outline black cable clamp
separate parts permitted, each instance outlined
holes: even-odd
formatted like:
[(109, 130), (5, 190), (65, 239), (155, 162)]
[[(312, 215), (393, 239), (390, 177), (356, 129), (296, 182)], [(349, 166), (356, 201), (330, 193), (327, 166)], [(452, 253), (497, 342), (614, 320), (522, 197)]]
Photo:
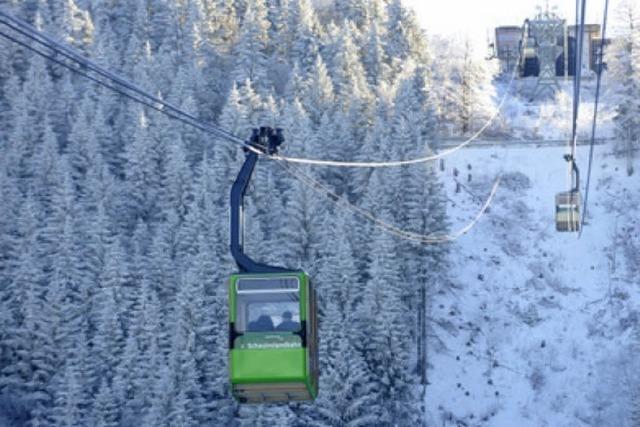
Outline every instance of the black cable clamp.
[[(263, 154), (272, 155), (278, 153), (278, 147), (284, 143), (284, 137), (282, 129), (278, 128), (274, 129), (270, 127), (261, 127), (252, 129), (252, 134), (247, 144), (248, 145), (258, 150)], [(250, 150), (245, 146), (244, 151)]]

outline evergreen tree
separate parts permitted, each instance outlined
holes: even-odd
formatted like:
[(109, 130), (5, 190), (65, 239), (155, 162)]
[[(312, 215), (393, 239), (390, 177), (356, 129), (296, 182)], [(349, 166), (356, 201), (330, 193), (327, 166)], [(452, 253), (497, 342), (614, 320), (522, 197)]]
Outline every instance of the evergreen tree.
[(141, 109), (135, 109), (137, 118), (134, 132), (132, 140), (126, 148), (126, 184), (128, 188), (128, 194), (126, 200), (127, 217), (126, 226), (128, 223), (127, 231), (131, 231), (131, 225), (140, 220), (144, 221), (151, 220), (154, 212), (153, 202), (159, 188), (151, 186), (151, 181), (155, 176), (152, 160), (150, 135), (148, 130), (149, 126), (147, 115)]
[(54, 34), (61, 40), (83, 50), (90, 44), (93, 27), (89, 14), (84, 10), (82, 10), (74, 0), (65, 0), (61, 1), (51, 2), (49, 10), (41, 11), (46, 17), (52, 21), (52, 25), (47, 30), (49, 31), (54, 30)]
[(461, 125), (461, 130), (462, 134), (466, 134), (476, 128), (478, 120), (485, 118), (489, 103), (486, 99), (487, 93), (485, 82), (485, 77), (486, 73), (477, 62), (473, 60), (473, 53), (470, 42), (467, 38), (464, 43), (464, 52), (461, 67), (461, 97), (459, 109), (459, 118)]
[(363, 0), (354, 0), (356, 1), (343, 2), (339, 1), (335, 2), (333, 7), (335, 16), (338, 22), (349, 21), (354, 22), (361, 31), (365, 26), (368, 20), (368, 8), (367, 1)]
[(82, 426), (92, 422), (89, 417), (89, 409), (94, 396), (90, 386), (89, 365), (90, 352), (86, 334), (84, 331), (78, 334), (67, 336), (64, 348), (75, 350), (66, 355), (64, 364), (56, 374), (54, 400), (51, 417), (56, 425)]
[(341, 96), (342, 102), (348, 105), (350, 99), (370, 99), (370, 92), (367, 84), (365, 72), (359, 55), (358, 48), (353, 39), (354, 36), (357, 31), (349, 21), (342, 30), (340, 38), (340, 47), (333, 61), (331, 72), (333, 82), (336, 93)]
[(239, 32), (239, 22), (234, 5), (234, 0), (218, 0), (211, 2), (206, 2), (205, 5), (208, 15), (207, 22), (211, 22), (211, 27), (209, 31), (209, 38), (214, 45), (223, 52), (228, 52), (234, 44)]
[[(342, 324), (337, 326), (331, 340), (335, 348), (331, 353), (325, 355), (326, 362), (323, 366), (320, 388), (322, 392), (307, 413), (300, 416), (301, 420), (308, 425), (319, 426), (355, 426), (378, 425), (380, 420), (374, 390), (374, 384), (368, 377), (365, 363), (361, 355), (357, 353), (348, 340), (348, 329)], [(332, 302), (328, 301), (327, 305), (326, 318), (330, 320), (333, 315), (340, 319), (339, 313)]]
[(321, 118), (325, 114), (330, 113), (334, 102), (334, 95), (333, 84), (321, 56), (318, 55), (311, 69), (308, 77), (305, 83), (305, 87), (303, 100), (305, 109), (307, 111), (316, 129), (319, 127)]
[(387, 7), (387, 11), (388, 17), (386, 25), (387, 41), (385, 46), (388, 60), (394, 65), (407, 58), (410, 52), (409, 40), (407, 24), (408, 24), (408, 11), (403, 5), (401, 0), (391, 0)]
[(149, 70), (148, 65), (149, 60), (152, 53), (149, 38), (149, 15), (150, 9), (143, 3), (127, 6), (128, 10), (123, 12), (128, 16), (122, 18), (128, 21), (125, 28), (129, 28), (129, 32), (126, 36), (120, 35), (121, 40), (126, 40), (126, 47), (123, 59), (124, 68), (128, 74), (136, 80), (149, 84), (149, 80), (147, 74)]
[[(636, 393), (632, 393), (630, 401), (631, 405), (630, 409), (631, 411), (629, 419), (630, 419), (632, 427), (636, 427), (640, 425), (640, 399)], [(640, 327), (637, 325), (635, 325), (632, 330), (631, 335), (631, 343), (628, 348), (633, 352), (637, 351), (638, 348), (640, 348)], [(634, 390), (638, 390), (638, 384), (636, 383), (631, 386)]]
[(269, 31), (270, 48), (272, 51), (272, 57), (279, 62), (286, 62), (288, 58), (287, 56), (290, 46), (291, 35), (290, 20), (290, 0), (267, 0), (268, 18), (270, 24)]
[(169, 419), (171, 415), (170, 410), (173, 397), (173, 375), (168, 365), (163, 363), (159, 368), (159, 372), (155, 383), (153, 386), (153, 391), (155, 398), (151, 401), (151, 406), (145, 416), (142, 423), (143, 425), (166, 426), (170, 426)]
[(164, 1), (150, 2), (148, 6), (151, 10), (148, 20), (148, 34), (153, 50), (157, 51), (159, 47), (166, 43), (170, 49), (174, 50), (179, 48), (178, 40), (166, 40), (177, 36), (176, 35), (177, 32), (170, 33), (170, 29), (175, 29), (178, 25), (178, 19), (183, 18), (179, 13), (179, 5)]
[(51, 296), (37, 276), (40, 262), (36, 255), (37, 241), (37, 227), (35, 218), (33, 198), (28, 194), (20, 226), (20, 233), (24, 236), (20, 250), (20, 254), (12, 282), (8, 285), (10, 304), (6, 305), (10, 310), (4, 344), (5, 350), (10, 353), (9, 363), (0, 370), (0, 394), (13, 394), (19, 399), (29, 403), (31, 424), (41, 426), (49, 423), (48, 413), (52, 400), (53, 389), (51, 379), (55, 371), (57, 354), (52, 340), (55, 323), (50, 302)]
[(640, 138), (640, 118), (639, 120), (640, 104), (637, 99), (640, 94), (640, 9), (634, 1), (622, 1), (618, 7), (617, 12), (619, 22), (617, 30), (621, 35), (612, 40), (611, 46), (605, 49), (606, 55), (607, 71), (604, 75), (605, 79), (604, 87), (612, 87), (612, 96), (616, 105), (614, 121), (616, 125), (616, 133), (618, 141), (618, 151), (631, 157), (634, 147), (638, 146), (637, 142)]
[[(367, 364), (368, 373), (375, 384), (375, 399), (381, 403), (380, 423), (384, 424), (396, 419), (414, 419), (410, 409), (412, 384), (409, 378), (409, 343), (402, 332), (407, 330), (407, 318), (405, 313), (410, 311), (405, 308), (402, 299), (402, 289), (397, 278), (402, 276), (397, 260), (398, 256), (396, 244), (388, 234), (379, 231), (374, 235), (371, 250), (371, 263), (369, 267), (369, 280), (366, 286), (367, 291), (362, 302), (359, 306), (355, 323), (360, 337), (358, 349), (364, 357)], [(376, 211), (379, 219), (389, 222), (393, 220), (388, 207), (392, 205), (390, 195), (384, 195), (384, 190), (378, 190), (380, 204)], [(372, 177), (372, 188), (382, 189), (381, 174), (376, 171)]]
[(363, 57), (362, 61), (365, 69), (369, 85), (373, 87), (377, 86), (381, 81), (385, 81), (389, 73), (388, 66), (379, 31), (378, 25), (374, 20), (370, 25), (367, 33), (366, 46), (363, 53)]
[(54, 83), (54, 89), (56, 96), (51, 99), (49, 108), (47, 110), (47, 118), (54, 132), (59, 147), (65, 151), (75, 114), (77, 114), (76, 109), (72, 107), (76, 101), (78, 95), (72, 81), (71, 73), (61, 71), (60, 79)]
[(64, 366), (62, 377), (57, 385), (56, 389), (52, 420), (57, 426), (74, 427), (78, 427), (83, 425), (82, 418), (82, 410), (77, 403), (81, 401), (82, 387), (81, 379), (76, 376), (76, 369), (68, 361)]
[(439, 54), (448, 53), (448, 60), (434, 65), (436, 69), (433, 87), (436, 94), (432, 103), (439, 105), (441, 121), (449, 127), (448, 132), (455, 134), (467, 134), (476, 130), (487, 121), (489, 117), (494, 112), (493, 93), (491, 84), (492, 76), (490, 70), (482, 63), (476, 60), (469, 40), (461, 41), (447, 41), (436, 46), (436, 50)]
[[(356, 147), (357, 143), (352, 133), (353, 127), (357, 124), (350, 120), (360, 121), (349, 114), (338, 109), (333, 116), (325, 115), (325, 122), (330, 121), (333, 125), (325, 127), (321, 126), (318, 131), (316, 141), (317, 149), (311, 152), (322, 153), (331, 153), (331, 157), (323, 154), (321, 157), (341, 160), (355, 158), (355, 154), (358, 150)], [(354, 181), (352, 176), (356, 174), (353, 170), (342, 168), (327, 168), (321, 176), (333, 189), (339, 195), (345, 194), (351, 195), (354, 189)], [(356, 104), (363, 105), (354, 101), (353, 108), (354, 115), (357, 108)], [(363, 128), (357, 134), (364, 133)]]
[(303, 92), (304, 88), (304, 80), (300, 70), (299, 64), (295, 62), (288, 81), (284, 90), (284, 97), (287, 102), (293, 102), (293, 100), (299, 97), (299, 94)]
[[(233, 171), (238, 170), (243, 159), (238, 153), (239, 151), (237, 147), (227, 144), (222, 144), (218, 143), (213, 145), (211, 152), (211, 159), (215, 167), (213, 169), (215, 180), (223, 188), (230, 188), (235, 176)], [(235, 83), (232, 88), (219, 120), (220, 126), (237, 135), (250, 131), (249, 114), (246, 106), (242, 103), (240, 93)], [(227, 195), (220, 192), (216, 192), (216, 204), (220, 206), (227, 205)]]
[[(240, 103), (243, 105), (246, 112), (246, 120), (245, 125), (251, 128), (258, 128), (262, 125), (260, 121), (263, 117), (263, 102), (260, 94), (256, 90), (252, 81), (247, 79), (239, 89)], [(247, 131), (243, 129), (245, 133)]]
[(118, 427), (118, 406), (114, 396), (112, 390), (107, 381), (103, 380), (100, 384), (93, 408), (92, 417), (96, 427)]
[(304, 74), (310, 70), (319, 52), (318, 39), (318, 23), (313, 6), (309, 0), (289, 1), (289, 26), (291, 34), (289, 53), (289, 64), (295, 63), (300, 67), (300, 71)]
[(234, 79), (236, 83), (243, 84), (248, 80), (254, 82), (260, 90), (269, 88), (266, 78), (267, 64), (267, 58), (268, 32), (270, 24), (267, 18), (267, 9), (264, 0), (258, 0), (253, 2), (249, 3), (243, 21), (238, 42), (234, 49), (235, 63)]
[(48, 99), (52, 89), (52, 83), (43, 58), (35, 57), (31, 60), (21, 92), (17, 99), (13, 131), (10, 137), (12, 144), (16, 144), (15, 149), (18, 153), (17, 163), (9, 166), (16, 172), (12, 172), (16, 177), (20, 178), (19, 187), (24, 195), (27, 191), (27, 180), (31, 178), (35, 170), (34, 164), (34, 155), (41, 145), (45, 130), (46, 120), (46, 110), (41, 107), (49, 104)]
[(105, 265), (100, 277), (100, 289), (96, 292), (97, 330), (92, 339), (93, 343), (92, 348), (94, 353), (93, 380), (105, 387), (104, 393), (111, 393), (110, 386), (114, 376), (121, 353), (123, 349), (125, 340), (117, 304), (122, 291), (122, 282), (123, 278), (119, 277), (120, 265), (126, 263), (119, 250), (119, 244), (114, 242), (107, 248)]

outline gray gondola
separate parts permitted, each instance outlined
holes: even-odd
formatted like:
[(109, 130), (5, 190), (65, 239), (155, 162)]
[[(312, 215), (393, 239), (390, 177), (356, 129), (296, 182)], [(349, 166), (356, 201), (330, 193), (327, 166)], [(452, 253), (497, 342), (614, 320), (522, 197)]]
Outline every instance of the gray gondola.
[(556, 230), (563, 232), (577, 232), (580, 230), (581, 222), (580, 208), (582, 201), (581, 195), (579, 191), (569, 191), (556, 194), (555, 200), (556, 212), (555, 216), (556, 220)]

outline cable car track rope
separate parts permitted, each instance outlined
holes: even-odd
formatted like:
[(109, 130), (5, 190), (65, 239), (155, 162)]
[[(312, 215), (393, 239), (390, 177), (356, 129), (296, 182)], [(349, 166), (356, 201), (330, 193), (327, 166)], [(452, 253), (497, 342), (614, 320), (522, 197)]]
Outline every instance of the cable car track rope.
[(489, 195), (479, 211), (472, 220), (462, 228), (451, 234), (446, 234), (438, 235), (434, 234), (428, 235), (407, 231), (377, 218), (374, 214), (367, 210), (350, 203), (346, 198), (340, 196), (328, 187), (303, 172), (295, 166), (284, 163), (279, 163), (280, 166), (306, 186), (328, 198), (331, 201), (339, 208), (348, 210), (368, 220), (380, 229), (399, 238), (420, 243), (431, 244), (448, 243), (456, 240), (471, 230), (478, 222), (490, 206), (494, 199), (502, 177), (498, 177), (495, 181)]
[(592, 167), (595, 141), (599, 100), (601, 85), (601, 80), (603, 68), (603, 60), (605, 44), (608, 13), (609, 0), (605, 0), (602, 29), (601, 43), (598, 58), (598, 63), (596, 87), (596, 91), (594, 103), (594, 112), (591, 132), (591, 136), (587, 174), (585, 189), (585, 195), (583, 207), (582, 225), (579, 234), (579, 238), (582, 234), (587, 214), (589, 192)]
[[(246, 146), (246, 142), (242, 139), (223, 129), (203, 122), (198, 118), (151, 94), (125, 79), (107, 70), (43, 33), (31, 25), (0, 10), (0, 23), (54, 52), (52, 56), (40, 51), (27, 43), (0, 31), (1, 36), (26, 48), (37, 54), (82, 76), (96, 83), (168, 116), (190, 124), (202, 130), (213, 134), (228, 141)], [(55, 53), (72, 61), (81, 67), (81, 70), (57, 58)], [(92, 76), (84, 69), (91, 71), (111, 81), (111, 85)], [(123, 91), (115, 86), (120, 86), (146, 99), (144, 101), (129, 93)]]
[[(153, 95), (127, 80), (109, 71), (40, 31), (32, 25), (5, 12), (0, 9), (0, 23), (6, 26), (50, 50), (74, 62), (81, 67), (96, 73), (117, 85), (137, 94), (148, 101), (143, 102), (124, 92), (91, 76), (86, 72), (70, 66), (52, 55), (48, 55), (5, 33), (0, 31), (1, 36), (24, 47), (45, 58), (54, 62), (103, 86), (175, 119), (181, 116), (183, 122), (187, 120), (200, 129), (205, 130), (225, 140), (242, 145), (255, 152), (255, 148), (251, 147), (241, 138), (217, 126), (205, 123), (196, 117)], [(510, 89), (519, 69), (515, 67), (504, 93), (494, 112), (484, 125), (470, 137), (459, 144), (438, 154), (420, 158), (381, 162), (359, 162), (296, 158), (277, 155), (267, 156), (272, 159), (282, 161), (320, 166), (325, 166), (359, 168), (393, 167), (430, 162), (453, 154), (476, 140), (493, 122), (499, 114), (509, 94)]]
[[(109, 84), (98, 79), (79, 69), (73, 67), (59, 60), (54, 56), (50, 56), (7, 34), (0, 32), (0, 36), (4, 37), (13, 42), (28, 49), (34, 53), (54, 63), (64, 67), (77, 74), (91, 81), (116, 93), (141, 104), (156, 111), (166, 115), (169, 117), (208, 133), (213, 133), (209, 126), (199, 121), (193, 121), (187, 120), (179, 115), (166, 110), (161, 107), (143, 99), (138, 98), (117, 88), (117, 87)], [(245, 145), (244, 140), (242, 145)]]
[(570, 155), (567, 159), (569, 164), (569, 178), (571, 190), (579, 191), (576, 163), (576, 156), (578, 149), (578, 118), (580, 107), (580, 89), (582, 85), (582, 55), (584, 48), (584, 25), (587, 0), (576, 0), (576, 20), (575, 31), (576, 45), (575, 66), (573, 80), (573, 107), (571, 125), (571, 139), (569, 142)]
[[(494, 113), (482, 127), (468, 139), (446, 151), (432, 156), (408, 160), (384, 162), (339, 162), (309, 159), (304, 159), (267, 155), (249, 144), (244, 140), (223, 129), (205, 122), (156, 96), (150, 94), (142, 88), (107, 70), (43, 33), (31, 25), (0, 10), (0, 23), (53, 52), (48, 54), (13, 36), (0, 31), (0, 36), (29, 50), (35, 54), (67, 69), (103, 87), (174, 119), (225, 140), (238, 144), (271, 160), (279, 160), (278, 164), (306, 186), (322, 194), (341, 208), (349, 210), (367, 219), (380, 229), (403, 239), (427, 244), (444, 243), (454, 241), (472, 229), (491, 205), (500, 183), (500, 178), (497, 178), (487, 199), (473, 220), (455, 233), (444, 235), (426, 235), (407, 231), (381, 220), (370, 212), (353, 204), (333, 192), (330, 188), (304, 173), (293, 165), (288, 165), (284, 162), (343, 167), (395, 167), (428, 162), (445, 157), (468, 145), (480, 136), (499, 114), (509, 94), (509, 90), (517, 73), (517, 67), (515, 67), (504, 94)], [(57, 55), (74, 62), (76, 66), (70, 65)], [(90, 71), (109, 81), (107, 82), (90, 74)]]
[(320, 166), (326, 166), (352, 168), (373, 168), (394, 167), (424, 163), (440, 159), (450, 155), (456, 152), (470, 144), (478, 138), (493, 122), (500, 113), (505, 102), (509, 95), (510, 89), (518, 71), (518, 67), (515, 66), (503, 95), (495, 110), (486, 123), (470, 137), (459, 144), (451, 148), (440, 153), (429, 156), (413, 159), (378, 162), (358, 162), (327, 160), (300, 158), (296, 158), (277, 155), (271, 157), (275, 159), (292, 163)]
[[(573, 87), (574, 91), (573, 98), (572, 126), (571, 149), (571, 158), (575, 160), (577, 148), (577, 126), (579, 111), (582, 72), (585, 23), (586, 0), (576, 0), (576, 28), (575, 32), (577, 48), (576, 55), (576, 63), (574, 75), (574, 83)], [(577, 34), (579, 30), (581, 34)]]

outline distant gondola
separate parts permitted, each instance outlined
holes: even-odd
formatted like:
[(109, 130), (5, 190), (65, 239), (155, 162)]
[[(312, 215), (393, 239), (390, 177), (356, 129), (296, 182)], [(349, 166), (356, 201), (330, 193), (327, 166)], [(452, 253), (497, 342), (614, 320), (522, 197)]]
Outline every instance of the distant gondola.
[(581, 221), (580, 206), (582, 202), (582, 198), (580, 192), (574, 191), (569, 191), (556, 194), (555, 199), (556, 211), (555, 215), (556, 219), (556, 230), (564, 232), (576, 232), (580, 230)]
[(571, 165), (574, 187), (569, 191), (557, 193), (555, 197), (555, 214), (556, 230), (562, 232), (576, 232), (580, 231), (581, 221), (580, 207), (582, 202), (582, 198), (579, 190), (580, 178), (578, 169), (574, 159), (568, 154), (565, 158)]

